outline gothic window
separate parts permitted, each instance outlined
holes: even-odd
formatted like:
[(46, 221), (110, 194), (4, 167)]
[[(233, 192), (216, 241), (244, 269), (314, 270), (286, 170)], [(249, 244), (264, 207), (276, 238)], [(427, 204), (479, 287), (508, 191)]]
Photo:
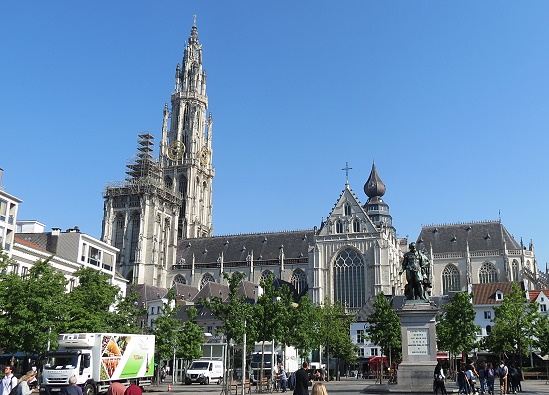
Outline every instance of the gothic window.
[[(123, 245), (124, 233), (124, 216), (120, 214), (121, 215), (118, 215), (115, 222), (114, 237), (114, 247), (119, 248), (117, 249), (122, 250)], [(119, 255), (117, 261), (120, 262), (119, 257)]]
[(443, 295), (448, 295), (449, 291), (461, 291), (460, 278), (460, 271), (456, 266), (452, 264), (447, 264), (442, 273)]
[(513, 260), (512, 265), (512, 277), (511, 281), (519, 281), (519, 265), (517, 260)]
[(482, 283), (490, 283), (497, 282), (497, 271), (493, 263), (489, 262), (484, 262), (480, 268), (479, 271), (479, 282)]
[(173, 280), (173, 285), (178, 284), (186, 284), (186, 280), (184, 276), (180, 274), (179, 274), (175, 276)]
[(132, 195), (131, 197), (130, 195), (129, 206), (132, 207), (139, 207), (140, 205), (140, 200), (139, 196)]
[(358, 219), (354, 219), (353, 222), (353, 232), (358, 232), (362, 231), (360, 229), (360, 221)]
[(140, 214), (137, 212), (132, 215), (131, 223), (132, 229), (131, 227), (130, 248), (130, 262), (134, 262), (136, 258), (136, 253), (138, 245), (140, 226)]
[(350, 216), (351, 214), (351, 204), (349, 203), (345, 203), (344, 207), (344, 211), (346, 216)]
[(307, 281), (307, 277), (305, 272), (301, 269), (297, 269), (295, 270), (294, 270), (291, 277), (290, 282), (292, 285), (296, 290), (298, 294), (300, 294), (306, 290), (307, 288), (308, 290)]
[(334, 291), (334, 298), (342, 304), (352, 310), (357, 311), (362, 308), (365, 302), (365, 266), (361, 255), (358, 251), (348, 248), (339, 253), (336, 258), (333, 265)]
[(338, 220), (335, 225), (336, 225), (336, 233), (343, 233), (343, 225), (342, 221)]
[(200, 283), (200, 287), (201, 289), (209, 282), (215, 282), (215, 281), (214, 277), (209, 273), (207, 273), (203, 275)]
[(173, 182), (172, 178), (170, 176), (166, 176), (165, 179), (165, 186), (170, 189), (172, 188)]
[(274, 280), (274, 277), (273, 272), (270, 271), (270, 270), (267, 270), (263, 271), (260, 277), (260, 283), (267, 281), (270, 277), (273, 277)]
[(179, 180), (179, 191), (185, 198), (187, 194), (187, 178), (183, 175), (182, 174)]

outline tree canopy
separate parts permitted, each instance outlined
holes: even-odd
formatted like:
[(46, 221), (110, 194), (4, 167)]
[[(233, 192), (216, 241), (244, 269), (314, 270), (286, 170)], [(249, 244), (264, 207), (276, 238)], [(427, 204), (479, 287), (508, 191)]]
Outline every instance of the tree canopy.
[(402, 354), (402, 340), (400, 319), (396, 313), (391, 307), (389, 302), (383, 292), (376, 295), (376, 300), (374, 304), (375, 310), (367, 319), (368, 327), (367, 332), (372, 342), (381, 347), (383, 355), (389, 356), (391, 360), (399, 360)]

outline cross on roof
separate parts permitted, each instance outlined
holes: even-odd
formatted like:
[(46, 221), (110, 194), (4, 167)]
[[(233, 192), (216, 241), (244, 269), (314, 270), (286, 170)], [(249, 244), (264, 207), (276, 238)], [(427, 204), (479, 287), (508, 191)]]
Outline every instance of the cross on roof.
[(348, 184), (348, 178), (349, 170), (353, 169), (348, 166), (348, 162), (346, 162), (346, 166), (340, 170), (345, 170), (346, 174), (346, 184)]

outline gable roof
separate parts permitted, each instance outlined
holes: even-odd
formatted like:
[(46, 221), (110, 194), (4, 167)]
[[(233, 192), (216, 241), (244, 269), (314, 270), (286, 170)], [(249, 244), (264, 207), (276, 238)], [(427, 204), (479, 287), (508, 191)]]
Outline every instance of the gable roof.
[[(472, 301), (473, 305), (496, 304), (501, 304), (501, 301), (496, 299), (495, 295), (498, 290), (502, 292), (504, 296), (505, 295), (509, 295), (511, 291), (513, 282), (498, 282), (494, 283), (472, 284), (473, 299)], [(518, 284), (523, 291), (525, 290), (524, 283), (520, 282), (516, 284)]]
[(549, 299), (549, 290), (529, 290), (528, 293), (530, 302), (533, 302), (537, 300), (540, 294), (542, 294)]
[(362, 229), (362, 232), (377, 232), (376, 227), (356, 196), (347, 183), (345, 188), (341, 193), (327, 219), (323, 224), (319, 233), (321, 235), (328, 235), (329, 229), (325, 226), (328, 221), (334, 221), (343, 217), (349, 217), (345, 212), (345, 204), (350, 203), (350, 212), (351, 216), (361, 219), (365, 225), (364, 229)]
[(418, 248), (429, 251), (432, 245), (433, 253), (464, 252), (467, 248), (467, 244), (470, 251), (478, 251), (501, 250), (506, 246), (507, 249), (514, 250), (521, 249), (520, 245), (507, 230), (500, 221), (488, 221), (484, 222), (475, 222), (451, 224), (423, 226), (417, 240)]

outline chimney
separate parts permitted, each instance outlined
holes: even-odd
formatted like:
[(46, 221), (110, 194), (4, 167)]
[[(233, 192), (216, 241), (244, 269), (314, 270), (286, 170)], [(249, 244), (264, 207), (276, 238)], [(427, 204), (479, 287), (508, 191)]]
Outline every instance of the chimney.
[(3, 170), (4, 169), (0, 168), (0, 187), (2, 184), (2, 178)]
[(61, 229), (59, 228), (52, 228), (52, 236), (59, 236), (60, 234)]

